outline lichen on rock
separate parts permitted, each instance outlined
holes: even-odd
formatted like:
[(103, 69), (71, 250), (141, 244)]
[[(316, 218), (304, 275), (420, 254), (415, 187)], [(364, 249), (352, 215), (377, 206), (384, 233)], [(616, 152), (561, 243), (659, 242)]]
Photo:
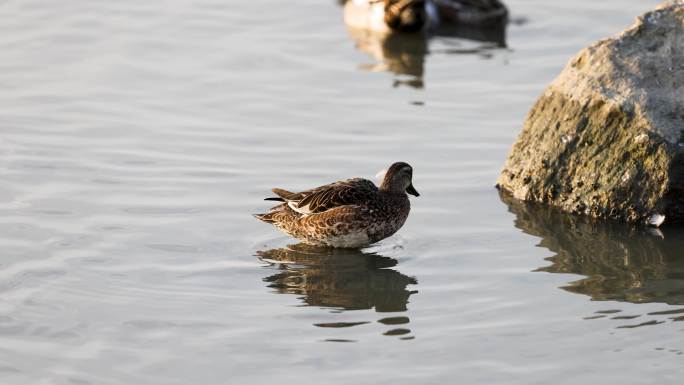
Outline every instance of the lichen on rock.
[(655, 216), (667, 223), (684, 222), (684, 1), (667, 2), (638, 18), (634, 25), (615, 37), (602, 40), (581, 51), (543, 93), (534, 105), (497, 181), (497, 187), (522, 200), (542, 202), (556, 206), (567, 212), (651, 225)]

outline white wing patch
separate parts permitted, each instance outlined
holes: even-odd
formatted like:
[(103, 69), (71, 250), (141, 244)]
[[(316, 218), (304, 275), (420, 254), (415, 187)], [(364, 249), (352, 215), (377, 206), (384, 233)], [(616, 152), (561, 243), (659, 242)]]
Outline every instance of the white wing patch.
[(287, 201), (287, 205), (293, 210), (301, 214), (307, 215), (311, 213), (311, 211), (309, 205), (304, 206), (302, 207), (298, 207), (298, 202), (294, 201)]

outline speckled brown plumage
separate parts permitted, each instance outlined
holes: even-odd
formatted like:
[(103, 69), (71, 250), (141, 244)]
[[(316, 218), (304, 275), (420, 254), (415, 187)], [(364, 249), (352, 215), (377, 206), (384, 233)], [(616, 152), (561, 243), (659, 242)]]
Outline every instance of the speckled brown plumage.
[(412, 184), (412, 167), (405, 163), (399, 162), (391, 165), (379, 189), (371, 181), (360, 178), (350, 179), (333, 183), (302, 192), (295, 193), (280, 189), (272, 189), (278, 197), (266, 199), (284, 202), (272, 208), (268, 213), (255, 215), (258, 219), (271, 224), (288, 234), (306, 243), (314, 245), (338, 247), (361, 247), (381, 240), (393, 234), (402, 227), (410, 211), (410, 205), (407, 192), (419, 196)]

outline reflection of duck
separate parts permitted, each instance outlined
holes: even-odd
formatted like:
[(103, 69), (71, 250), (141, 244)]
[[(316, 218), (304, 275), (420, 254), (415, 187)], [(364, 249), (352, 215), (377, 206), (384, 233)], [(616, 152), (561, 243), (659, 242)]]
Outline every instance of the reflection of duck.
[[(412, 79), (404, 80), (397, 80), (394, 86), (405, 85), (422, 89), (425, 57), (429, 52), (427, 37), (441, 37), (465, 39), (476, 42), (475, 46), (464, 47), (459, 41), (444, 41), (456, 46), (434, 51), (450, 54), (481, 54), (486, 58), (491, 48), (501, 48), (506, 46), (505, 38), (506, 18), (499, 18), (497, 22), (484, 25), (448, 22), (435, 24), (425, 33), (394, 33), (390, 28), (370, 28), (345, 16), (345, 21), (351, 36), (355, 41), (358, 49), (370, 55), (376, 60), (377, 64), (361, 66), (362, 68), (373, 71), (388, 71), (398, 75), (408, 75)], [(349, 8), (354, 6), (355, 0), (350, 0), (345, 3), (345, 15), (349, 12)], [(446, 0), (445, 2), (458, 3), (452, 0)], [(376, 6), (385, 6), (378, 2)]]
[[(324, 248), (302, 244), (297, 244), (283, 248), (256, 252), (260, 259), (279, 267), (279, 272), (264, 279), (270, 287), (283, 294), (298, 294), (306, 305), (333, 308), (341, 310), (353, 310), (374, 309), (378, 312), (406, 312), (409, 296), (415, 292), (406, 289), (408, 285), (418, 284), (416, 280), (390, 268), (398, 264), (395, 259), (357, 250)], [(390, 317), (378, 321), (387, 324), (404, 324), (409, 322), (407, 317)], [(350, 326), (358, 323), (316, 324), (323, 327)], [(389, 331), (388, 334), (403, 334), (409, 331), (402, 328), (401, 333)]]
[(361, 68), (374, 72), (388, 71), (398, 75), (406, 75), (412, 78), (407, 81), (397, 81), (396, 85), (403, 84), (422, 89), (423, 84), (422, 79), (424, 71), (424, 63), (428, 50), (427, 40), (423, 36), (417, 35), (382, 34), (372, 31), (350, 28), (349, 33), (355, 41), (358, 49), (372, 56), (378, 62), (375, 64), (362, 66)]
[(304, 295), (303, 300), (308, 305), (354, 310), (375, 308), (379, 312), (398, 312), (405, 311), (409, 296), (415, 292), (406, 290), (407, 285), (417, 284), (416, 280), (389, 268), (396, 266), (397, 261), (392, 258), (356, 250), (323, 248), (304, 244), (296, 244), (284, 248), (260, 251), (256, 254), (263, 260), (279, 264), (282, 271), (265, 279), (271, 287), (282, 293), (297, 294)]
[(569, 284), (565, 289), (571, 292), (588, 295), (594, 300), (612, 300), (638, 303), (645, 302), (659, 302), (675, 305), (684, 305), (684, 229), (670, 229), (663, 233), (658, 230), (631, 228), (624, 224), (599, 222), (560, 213), (552, 208), (524, 203), (502, 194), (502, 198), (508, 205), (510, 211), (516, 215), (515, 225), (526, 233), (543, 238), (539, 244), (556, 254), (548, 259), (553, 264), (538, 270), (547, 272), (581, 274), (589, 277)]
[(508, 12), (505, 6), (498, 0), (348, 0), (344, 6), (344, 14), (345, 22), (349, 27), (384, 32), (415, 32), (435, 29), (444, 25), (465, 25), (483, 28), (491, 26), (498, 26), (506, 22)]

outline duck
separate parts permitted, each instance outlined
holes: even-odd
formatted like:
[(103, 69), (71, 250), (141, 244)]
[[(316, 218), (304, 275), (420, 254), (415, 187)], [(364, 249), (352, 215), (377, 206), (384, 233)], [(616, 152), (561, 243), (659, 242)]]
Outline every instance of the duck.
[(371, 181), (363, 178), (353, 178), (335, 182), (301, 192), (292, 192), (278, 188), (271, 189), (276, 196), (264, 200), (282, 202), (270, 209), (268, 213), (254, 214), (257, 219), (270, 224), (289, 235), (309, 245), (337, 248), (361, 248), (377, 242), (394, 234), (403, 226), (410, 212), (409, 194), (416, 196), (420, 195), (414, 187), (412, 181), (413, 169), (407, 162), (397, 162), (390, 165), (379, 187)]
[(508, 11), (505, 5), (499, 0), (347, 0), (344, 5), (344, 20), (348, 27), (384, 32), (399, 32), (410, 33), (433, 30), (443, 25), (452, 25), (478, 27), (499, 26), (506, 23)]

